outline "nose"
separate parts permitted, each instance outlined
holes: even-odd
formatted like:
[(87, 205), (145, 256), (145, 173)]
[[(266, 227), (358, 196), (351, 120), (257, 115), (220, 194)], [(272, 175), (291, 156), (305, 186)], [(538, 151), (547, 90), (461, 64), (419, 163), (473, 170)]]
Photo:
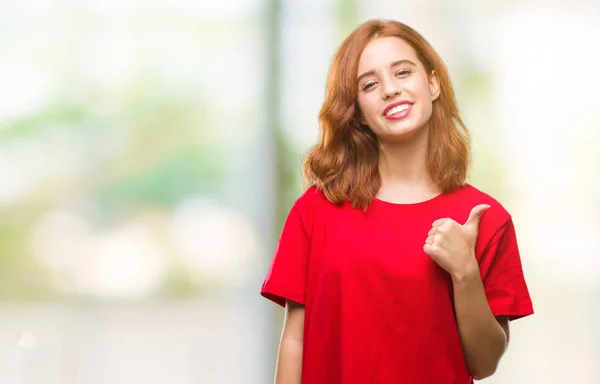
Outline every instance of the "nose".
[(382, 97), (385, 101), (386, 100), (392, 99), (399, 95), (400, 95), (401, 91), (399, 85), (394, 82), (395, 81), (387, 80), (381, 85), (383, 85), (382, 90)]

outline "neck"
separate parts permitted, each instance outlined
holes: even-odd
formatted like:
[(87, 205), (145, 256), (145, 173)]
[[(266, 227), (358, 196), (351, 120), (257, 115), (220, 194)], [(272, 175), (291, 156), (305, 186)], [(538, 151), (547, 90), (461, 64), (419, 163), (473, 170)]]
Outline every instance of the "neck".
[(423, 134), (417, 134), (407, 140), (390, 142), (380, 141), (379, 171), (382, 183), (378, 196), (385, 200), (419, 200), (420, 196), (424, 198), (429, 198), (441, 192), (432, 179), (427, 168), (428, 152), (428, 140), (427, 129), (423, 129)]

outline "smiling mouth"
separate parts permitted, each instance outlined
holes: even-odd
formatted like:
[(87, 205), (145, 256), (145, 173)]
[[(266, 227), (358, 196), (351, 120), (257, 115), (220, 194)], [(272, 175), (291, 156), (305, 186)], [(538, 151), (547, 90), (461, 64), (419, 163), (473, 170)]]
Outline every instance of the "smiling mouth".
[(384, 116), (388, 117), (389, 116), (397, 114), (406, 110), (411, 107), (411, 104), (402, 104), (400, 105), (395, 107), (386, 112)]
[(400, 120), (405, 118), (409, 116), (412, 110), (413, 104), (409, 103), (404, 103), (394, 107), (389, 110), (383, 115), (386, 120)]

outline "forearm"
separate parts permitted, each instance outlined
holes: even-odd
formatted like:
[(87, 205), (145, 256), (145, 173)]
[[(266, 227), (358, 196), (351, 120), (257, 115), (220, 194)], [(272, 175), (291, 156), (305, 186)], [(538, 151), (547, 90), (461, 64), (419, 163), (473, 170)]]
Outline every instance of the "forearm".
[(303, 345), (302, 340), (288, 339), (283, 338), (279, 348), (275, 380), (275, 384), (300, 384), (301, 382)]
[(473, 376), (477, 379), (482, 379), (493, 374), (501, 357), (505, 350), (507, 341), (505, 332), (494, 316), (489, 306), (482, 281), (477, 267), (472, 267), (470, 271), (458, 277), (453, 276), (454, 303), (458, 327), (467, 367)]

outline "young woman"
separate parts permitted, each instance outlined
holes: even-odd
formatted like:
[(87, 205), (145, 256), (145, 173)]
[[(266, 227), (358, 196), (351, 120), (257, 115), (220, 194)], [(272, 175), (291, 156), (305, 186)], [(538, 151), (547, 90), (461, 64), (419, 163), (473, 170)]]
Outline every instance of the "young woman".
[(465, 182), (470, 161), (468, 133), (460, 117), (446, 66), (428, 42), (413, 29), (397, 21), (370, 21), (363, 24), (344, 41), (332, 61), (325, 100), (320, 113), (321, 139), (305, 160), (304, 173), (309, 188), (297, 199), (288, 216), (260, 294), (287, 309), (279, 348), (275, 382), (279, 384), (393, 384), (464, 384), (493, 375), (509, 341), (509, 321), (534, 313), (524, 277), (512, 217), (495, 199)]

